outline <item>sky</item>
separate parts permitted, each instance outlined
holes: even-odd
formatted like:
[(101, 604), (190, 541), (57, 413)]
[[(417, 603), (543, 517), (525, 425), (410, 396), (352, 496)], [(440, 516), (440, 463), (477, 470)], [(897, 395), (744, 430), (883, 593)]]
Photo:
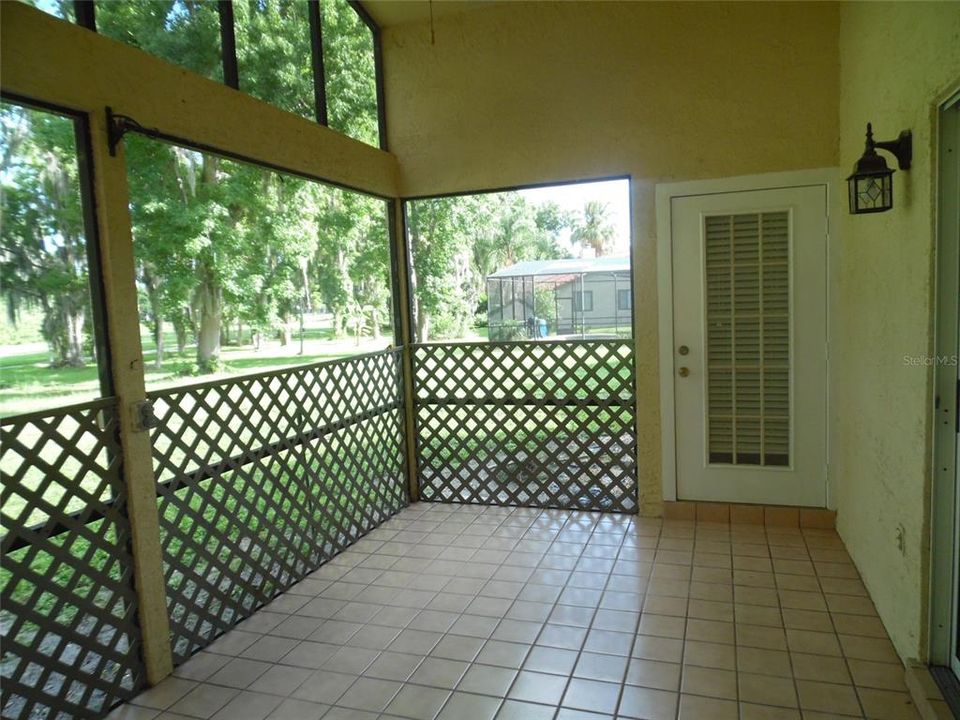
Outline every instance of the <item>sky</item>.
[[(586, 202), (593, 200), (608, 203), (610, 210), (610, 217), (616, 229), (613, 255), (628, 255), (630, 245), (630, 224), (629, 181), (625, 179), (586, 183), (579, 183), (520, 190), (519, 193), (529, 201), (538, 204), (552, 200), (565, 209), (581, 213)], [(569, 243), (569, 231), (564, 231), (561, 241)], [(573, 250), (574, 255), (580, 255), (579, 246)]]

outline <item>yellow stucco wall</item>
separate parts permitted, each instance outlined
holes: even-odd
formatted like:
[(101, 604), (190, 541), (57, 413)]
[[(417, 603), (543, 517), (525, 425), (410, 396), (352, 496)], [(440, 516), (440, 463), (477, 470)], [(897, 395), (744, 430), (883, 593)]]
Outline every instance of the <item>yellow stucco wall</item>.
[[(892, 211), (876, 215), (841, 215), (834, 273), (832, 318), (831, 449), (838, 504), (838, 527), (900, 655), (905, 659), (925, 657), (930, 428), (931, 373), (926, 369), (905, 364), (903, 356), (919, 356), (932, 353), (932, 270), (934, 246), (934, 173), (935, 107), (950, 89), (960, 89), (960, 3), (849, 3), (841, 11), (840, 154), (844, 170), (861, 155), (866, 122), (872, 121), (877, 140), (893, 139), (903, 128), (913, 130), (914, 158), (912, 170), (894, 174), (895, 205)], [(904, 527), (905, 552), (897, 550), (896, 527)]]
[(832, 4), (751, 3), (510, 3), (436, 21), (434, 45), (426, 23), (387, 28), (384, 37), (389, 144), (401, 163), (401, 192), (416, 195), (623, 174), (632, 174), (639, 437), (642, 510), (657, 514), (661, 499), (654, 185), (657, 181), (717, 177), (837, 165), (838, 9)]

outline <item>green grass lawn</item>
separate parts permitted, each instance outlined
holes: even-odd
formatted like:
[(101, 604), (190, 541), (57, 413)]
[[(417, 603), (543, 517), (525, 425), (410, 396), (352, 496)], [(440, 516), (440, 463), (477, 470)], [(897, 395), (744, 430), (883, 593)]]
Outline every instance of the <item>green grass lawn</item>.
[[(304, 354), (300, 354), (299, 333), (295, 333), (290, 344), (283, 346), (275, 338), (265, 339), (259, 351), (249, 345), (223, 347), (220, 358), (224, 366), (223, 372), (200, 376), (191, 375), (195, 357), (195, 346), (189, 344), (182, 354), (176, 353), (176, 339), (172, 331), (164, 335), (166, 351), (160, 369), (155, 366), (155, 345), (151, 335), (144, 330), (141, 337), (144, 359), (145, 380), (148, 390), (177, 385), (340, 358), (381, 349), (392, 341), (392, 331), (386, 327), (380, 341), (365, 337), (359, 345), (352, 337), (336, 339), (326, 320), (321, 319), (305, 329)], [(43, 343), (36, 341), (36, 337), (24, 334), (17, 337), (18, 344), (0, 345), (0, 417), (42, 410), (91, 400), (101, 396), (98, 371), (92, 360), (82, 368), (51, 368), (49, 355)]]

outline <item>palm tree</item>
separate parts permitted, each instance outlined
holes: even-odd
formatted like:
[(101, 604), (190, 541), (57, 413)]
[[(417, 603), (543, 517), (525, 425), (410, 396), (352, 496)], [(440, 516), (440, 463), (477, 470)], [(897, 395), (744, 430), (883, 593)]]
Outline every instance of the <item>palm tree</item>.
[(610, 219), (609, 204), (593, 200), (585, 203), (582, 219), (575, 222), (571, 238), (583, 248), (591, 248), (594, 252), (596, 257), (601, 257), (610, 251), (615, 231)]

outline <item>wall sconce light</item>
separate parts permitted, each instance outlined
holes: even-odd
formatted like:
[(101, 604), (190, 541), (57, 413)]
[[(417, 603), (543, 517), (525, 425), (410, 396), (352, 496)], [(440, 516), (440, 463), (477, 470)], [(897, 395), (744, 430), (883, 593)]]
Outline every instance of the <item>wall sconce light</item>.
[(909, 130), (902, 131), (895, 141), (873, 141), (872, 125), (868, 122), (864, 155), (854, 164), (853, 172), (847, 179), (848, 183), (850, 214), (860, 214), (882, 212), (892, 209), (893, 203), (892, 175), (895, 171), (889, 168), (884, 158), (876, 153), (877, 148), (890, 152), (897, 158), (899, 170), (907, 170), (911, 167), (912, 153), (912, 136)]

